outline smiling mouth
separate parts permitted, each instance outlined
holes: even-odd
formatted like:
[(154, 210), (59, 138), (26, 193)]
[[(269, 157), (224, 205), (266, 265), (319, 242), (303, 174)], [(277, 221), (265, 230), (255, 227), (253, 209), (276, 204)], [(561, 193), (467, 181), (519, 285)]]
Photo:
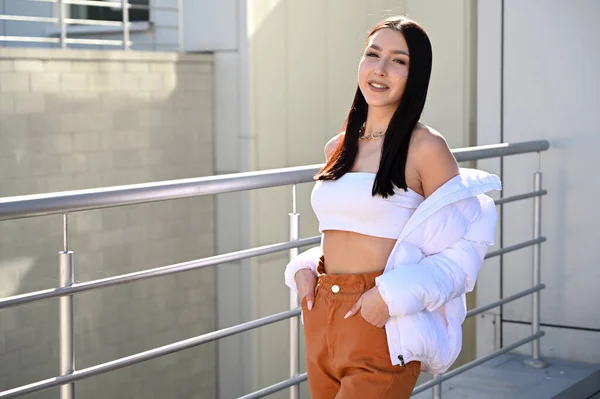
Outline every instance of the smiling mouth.
[(380, 90), (389, 89), (389, 87), (383, 84), (375, 82), (368, 82), (368, 85), (373, 88)]

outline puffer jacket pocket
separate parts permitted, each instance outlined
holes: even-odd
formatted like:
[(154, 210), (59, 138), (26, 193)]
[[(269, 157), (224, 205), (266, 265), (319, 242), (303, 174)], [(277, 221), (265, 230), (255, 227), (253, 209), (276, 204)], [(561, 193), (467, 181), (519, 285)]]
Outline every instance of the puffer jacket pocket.
[[(456, 326), (447, 324), (441, 309), (433, 312), (423, 311), (398, 318), (398, 324), (402, 338), (402, 351), (407, 358), (420, 359), (423, 364), (424, 368), (430, 372), (439, 373), (447, 370), (455, 361), (460, 350), (462, 336), (460, 334), (460, 324), (458, 325), (459, 329), (459, 336), (457, 337), (454, 330)], [(458, 337), (459, 341), (455, 341)]]

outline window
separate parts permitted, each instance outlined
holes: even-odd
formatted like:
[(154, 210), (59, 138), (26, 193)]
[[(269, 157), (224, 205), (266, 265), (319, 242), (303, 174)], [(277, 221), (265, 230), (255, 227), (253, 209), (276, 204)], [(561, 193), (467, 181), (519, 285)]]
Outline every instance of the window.
[[(111, 21), (122, 21), (123, 17), (122, 8), (105, 7), (82, 5), (70, 5), (70, 17), (76, 19), (102, 20)], [(138, 21), (149, 21), (150, 12), (147, 8), (150, 0), (128, 0), (129, 4), (134, 7), (129, 8), (129, 21), (133, 22)], [(141, 8), (135, 8), (135, 6), (144, 6)]]

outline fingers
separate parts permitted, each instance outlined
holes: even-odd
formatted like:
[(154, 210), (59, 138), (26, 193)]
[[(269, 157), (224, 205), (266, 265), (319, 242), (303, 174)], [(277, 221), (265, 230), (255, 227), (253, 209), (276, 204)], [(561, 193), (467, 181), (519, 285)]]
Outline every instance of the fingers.
[(308, 310), (311, 310), (313, 306), (314, 300), (314, 294), (312, 293), (310, 293), (305, 296), (306, 300), (306, 302)]
[(363, 299), (362, 295), (357, 302), (353, 305), (349, 312), (348, 311), (344, 317), (344, 319), (346, 319), (356, 314), (357, 314), (361, 307), (362, 303), (362, 297)]
[(302, 302), (306, 298), (306, 303), (308, 310), (311, 310), (314, 304), (315, 295), (314, 293), (316, 285), (316, 278), (313, 273), (309, 270), (301, 270), (296, 275), (296, 281), (298, 289), (299, 296)]

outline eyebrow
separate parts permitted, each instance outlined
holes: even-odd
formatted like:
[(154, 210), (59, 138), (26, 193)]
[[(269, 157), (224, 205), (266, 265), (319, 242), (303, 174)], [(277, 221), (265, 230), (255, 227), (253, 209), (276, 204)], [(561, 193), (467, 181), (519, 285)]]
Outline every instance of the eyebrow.
[[(391, 52), (395, 54), (402, 54), (408, 56), (410, 55), (405, 51), (403, 50), (392, 50)], [(381, 51), (382, 51), (381, 47), (375, 44), (370, 44), (372, 45), (368, 46), (376, 50)]]

